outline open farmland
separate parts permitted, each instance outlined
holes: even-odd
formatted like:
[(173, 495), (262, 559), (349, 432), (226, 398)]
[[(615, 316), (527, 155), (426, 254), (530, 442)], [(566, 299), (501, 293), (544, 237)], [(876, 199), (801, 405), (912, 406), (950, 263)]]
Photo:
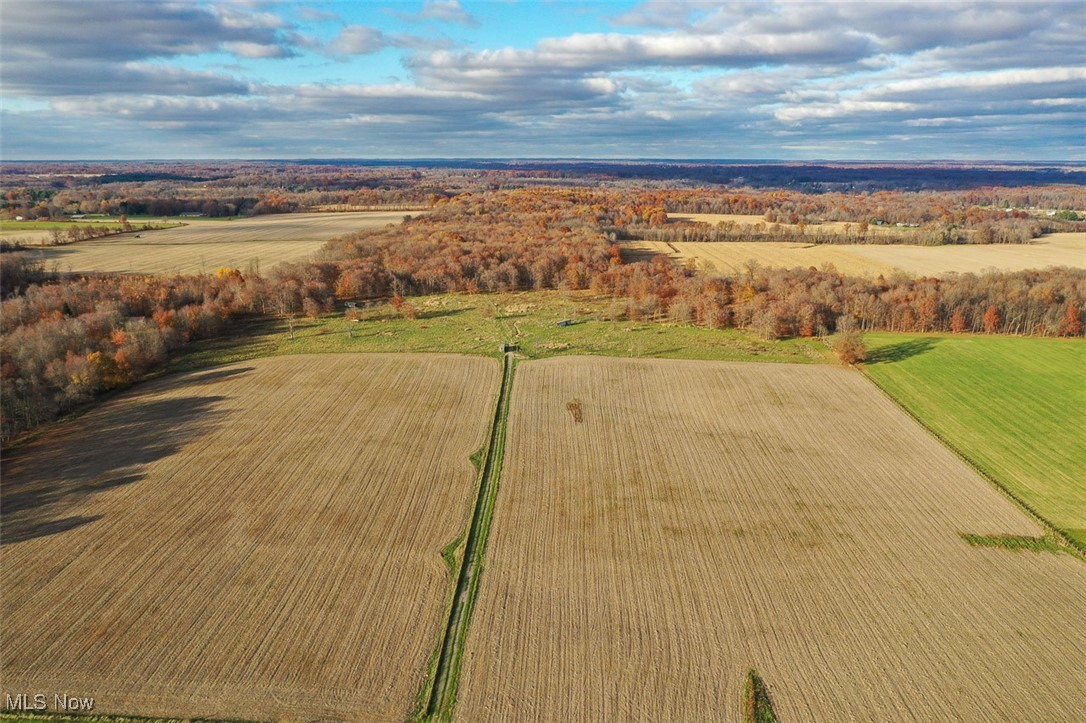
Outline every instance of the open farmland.
[(445, 623), (453, 582), (441, 551), (463, 533), (473, 507), (476, 474), (468, 456), (484, 443), (500, 372), (492, 359), (439, 355), (323, 355), (274, 358), (150, 382), (55, 430), (4, 462), (1, 635), (3, 692), (57, 690), (96, 698), (96, 713), (262, 719), (405, 719), (416, 706)]
[(678, 242), (630, 241), (622, 245), (636, 257), (663, 254), (683, 264), (694, 262), (698, 268), (730, 275), (744, 272), (746, 264), (752, 260), (764, 267), (789, 268), (814, 266), (818, 268), (831, 263), (841, 273), (860, 276), (892, 273), (895, 267), (890, 264), (873, 261), (851, 253), (851, 246), (806, 244), (786, 242)]
[(0, 240), (27, 245), (33, 245), (49, 243), (52, 239), (54, 230), (65, 232), (73, 228), (90, 226), (96, 229), (107, 228), (112, 232), (121, 230), (121, 224), (117, 223), (92, 221), (76, 222), (26, 221), (1, 221), (0, 226)]
[(849, 248), (852, 252), (873, 262), (889, 264), (913, 274), (930, 276), (949, 272), (976, 273), (991, 269), (1002, 271), (1017, 271), (1029, 269), (1041, 269), (1054, 266), (1086, 267), (1086, 232), (1069, 232), (1044, 235), (1028, 244), (956, 245), (927, 247), (923, 246), (893, 245), (889, 246), (862, 245)]
[(913, 413), (985, 471), (1086, 549), (1086, 343), (1081, 340), (993, 336), (871, 333), (867, 338), (871, 353), (866, 372)]
[(316, 251), (330, 238), (367, 228), (378, 228), (390, 223), (400, 223), (405, 215), (403, 211), (391, 212), (371, 212), (323, 214), (284, 214), (239, 218), (227, 221), (197, 219), (182, 227), (144, 232), (137, 239), (135, 233), (79, 242), (64, 246), (35, 249), (49, 263), (55, 262), (60, 270), (76, 272), (209, 273), (220, 267), (269, 269), (279, 262), (301, 260)]
[(1074, 719), (1080, 715), (1086, 677), (1086, 566), (1069, 555), (970, 547), (961, 533), (1039, 535), (1040, 528), (854, 371), (829, 367), (569, 357), (522, 363), (515, 380), (508, 424), (508, 442), (484, 574), (461, 678), (458, 712), (465, 720), (679, 720), (740, 719), (742, 683), (750, 667), (762, 675), (781, 720)]
[[(672, 213), (667, 215), (670, 221), (683, 221), (716, 225), (722, 223), (731, 223), (750, 226), (761, 224), (768, 226), (774, 225), (767, 222), (764, 215), (696, 213)], [(867, 230), (868, 236), (873, 237), (898, 238), (907, 238), (916, 233), (915, 229), (898, 227), (894, 225), (870, 225)], [(846, 228), (850, 228), (855, 232), (859, 224), (855, 222), (828, 221), (820, 224), (809, 226), (812, 231), (822, 229), (831, 230), (837, 233), (844, 233)], [(796, 228), (793, 224), (778, 221), (776, 225), (790, 229)]]
[(701, 267), (710, 267), (721, 273), (739, 273), (750, 259), (766, 267), (817, 267), (830, 262), (842, 273), (862, 276), (892, 273), (895, 269), (918, 275), (938, 275), (950, 272), (977, 273), (987, 270), (1015, 271), (1056, 266), (1086, 267), (1086, 232), (1048, 234), (1028, 244), (919, 246), (900, 244), (821, 245), (783, 242), (665, 242), (637, 241), (624, 243), (624, 247), (637, 254), (665, 254), (684, 264), (691, 259)]

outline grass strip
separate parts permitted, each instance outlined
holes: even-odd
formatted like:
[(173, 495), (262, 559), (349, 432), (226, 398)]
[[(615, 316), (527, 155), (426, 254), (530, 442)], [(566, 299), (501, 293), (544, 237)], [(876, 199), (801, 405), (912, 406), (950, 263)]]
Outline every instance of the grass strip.
[(778, 719), (772, 707), (772, 702), (764, 682), (754, 669), (750, 669), (747, 674), (743, 689), (743, 698), (744, 720), (748, 723), (777, 723)]
[(483, 559), (490, 529), (504, 452), (509, 399), (515, 365), (512, 354), (505, 354), (501, 385), (492, 423), (490, 438), (482, 463), (478, 495), (474, 514), (469, 528), (454, 600), (439, 657), (430, 699), (423, 718), (427, 720), (450, 720), (458, 692), (460, 669), (483, 566)]
[(982, 535), (962, 533), (961, 537), (969, 544), (976, 547), (990, 547), (1017, 551), (1026, 550), (1037, 552), (1059, 552), (1061, 548), (1058, 542), (1053, 540), (1046, 536), (1042, 537), (1036, 537), (1016, 535)]
[(464, 541), (465, 533), (463, 532), (441, 550), (441, 556), (449, 571), (450, 577), (456, 576), (458, 571), (458, 565), (457, 552), (461, 545)]

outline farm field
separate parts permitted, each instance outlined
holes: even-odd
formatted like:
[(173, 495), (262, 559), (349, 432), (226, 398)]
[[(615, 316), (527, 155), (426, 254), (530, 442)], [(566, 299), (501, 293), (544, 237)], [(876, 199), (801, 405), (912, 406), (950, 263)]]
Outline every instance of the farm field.
[[(46, 243), (51, 241), (53, 228), (65, 231), (78, 224), (70, 222), (13, 221), (2, 221), (0, 225), (0, 240), (30, 244)], [(120, 230), (121, 225), (117, 223), (99, 222), (82, 222), (86, 224), (94, 223), (96, 227), (102, 225), (114, 230)]]
[(521, 363), (514, 382), (505, 458), (482, 583), (461, 677), (457, 716), (464, 720), (740, 720), (742, 683), (751, 667), (764, 679), (780, 720), (1036, 719), (1069, 720), (1080, 715), (1086, 673), (1086, 566), (1070, 555), (972, 547), (960, 535), (1039, 535), (1042, 529), (859, 375), (837, 367), (567, 357)]
[[(678, 221), (685, 221), (715, 225), (722, 223), (734, 223), (740, 225), (750, 225), (763, 224), (767, 226), (774, 225), (766, 222), (764, 215), (731, 214), (691, 213), (676, 213), (668, 215), (669, 220)], [(867, 232), (869, 236), (874, 237), (899, 238), (908, 236), (916, 232), (912, 229), (889, 225), (878, 226), (870, 225)], [(859, 224), (836, 221), (829, 221), (821, 224), (809, 226), (813, 233), (821, 228), (843, 233), (847, 225), (855, 229)], [(783, 228), (792, 228), (792, 224), (777, 222)]]
[(622, 246), (638, 256), (662, 254), (684, 264), (694, 262), (698, 268), (729, 275), (745, 273), (745, 266), (751, 259), (764, 267), (787, 268), (812, 266), (819, 268), (831, 263), (841, 273), (859, 276), (888, 275), (896, 269), (892, 264), (877, 262), (851, 253), (852, 246), (806, 244), (782, 242), (682, 242), (628, 241)]
[(500, 367), (494, 360), (450, 355), (305, 355), (267, 359), (148, 382), (51, 431), (4, 461), (1, 646), (3, 691), (67, 691), (96, 698), (95, 714), (262, 719), (406, 719), (415, 709), (444, 626), (454, 581), (442, 550), (461, 536), (473, 509), (476, 472), (468, 456), (484, 444), (498, 384)]
[(636, 253), (668, 255), (682, 263), (692, 259), (701, 266), (709, 265), (721, 274), (743, 272), (745, 262), (752, 259), (764, 267), (819, 267), (830, 262), (842, 273), (862, 276), (892, 273), (895, 269), (918, 275), (938, 275), (948, 273), (979, 273), (989, 269), (1013, 271), (1061, 266), (1086, 267), (1086, 232), (1048, 234), (1028, 244), (919, 246), (896, 244), (821, 245), (779, 242), (710, 242), (706, 243), (634, 241), (623, 243), (624, 247)]
[(1086, 402), (1086, 344), (1082, 340), (996, 336), (869, 333), (866, 340), (871, 351), (865, 372), (936, 432), (1086, 549)]
[(37, 250), (48, 263), (56, 263), (60, 271), (83, 272), (103, 271), (145, 273), (210, 273), (221, 267), (237, 268), (244, 271), (255, 266), (267, 270), (279, 262), (301, 260), (316, 251), (330, 238), (366, 228), (375, 228), (402, 221), (405, 212), (369, 212), (325, 214), (284, 214), (239, 218), (231, 221), (193, 220), (183, 227), (141, 232), (139, 239), (133, 233)]
[(1065, 266), (1086, 268), (1086, 232), (1052, 233), (1038, 238), (1029, 244), (955, 245), (929, 247), (923, 246), (891, 245), (887, 246), (861, 245), (849, 248), (856, 254), (877, 263), (887, 263), (917, 275), (936, 275), (948, 272), (978, 273), (991, 269), (1010, 272), (1031, 269), (1042, 269), (1052, 266)]

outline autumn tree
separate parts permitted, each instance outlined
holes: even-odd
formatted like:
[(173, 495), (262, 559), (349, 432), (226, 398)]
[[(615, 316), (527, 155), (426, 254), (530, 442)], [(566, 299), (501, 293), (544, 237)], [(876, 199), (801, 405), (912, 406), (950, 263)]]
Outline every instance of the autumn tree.
[(949, 325), (952, 332), (959, 333), (966, 331), (966, 322), (964, 314), (960, 308), (956, 308), (951, 316)]
[(984, 328), (986, 333), (996, 333), (999, 329), (1002, 319), (998, 308), (994, 305), (989, 305), (983, 317)]
[(1078, 305), (1073, 301), (1068, 301), (1062, 325), (1062, 333), (1066, 336), (1079, 336), (1082, 332), (1081, 312)]
[(834, 341), (834, 350), (843, 364), (853, 364), (867, 360), (868, 355), (866, 346), (861, 332), (855, 328), (838, 334)]

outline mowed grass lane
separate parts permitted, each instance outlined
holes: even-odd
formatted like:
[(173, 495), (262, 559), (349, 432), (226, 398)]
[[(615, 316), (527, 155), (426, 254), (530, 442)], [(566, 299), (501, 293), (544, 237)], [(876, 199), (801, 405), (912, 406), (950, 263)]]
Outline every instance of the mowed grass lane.
[(58, 691), (96, 699), (95, 713), (264, 720), (403, 720), (410, 716), (424, 690), (431, 658), (440, 642), (454, 583), (441, 550), (464, 532), (474, 501), (476, 474), (468, 456), (484, 443), (499, 378), (496, 360), (448, 355), (357, 355), (283, 356), (149, 382), (111, 400), (71, 423), (58, 427), (4, 461), (0, 634), (2, 693)]
[(873, 333), (866, 336), (873, 355), (864, 368), (875, 381), (938, 434), (1072, 538), (1086, 547), (1086, 340), (969, 335), (930, 335)]

